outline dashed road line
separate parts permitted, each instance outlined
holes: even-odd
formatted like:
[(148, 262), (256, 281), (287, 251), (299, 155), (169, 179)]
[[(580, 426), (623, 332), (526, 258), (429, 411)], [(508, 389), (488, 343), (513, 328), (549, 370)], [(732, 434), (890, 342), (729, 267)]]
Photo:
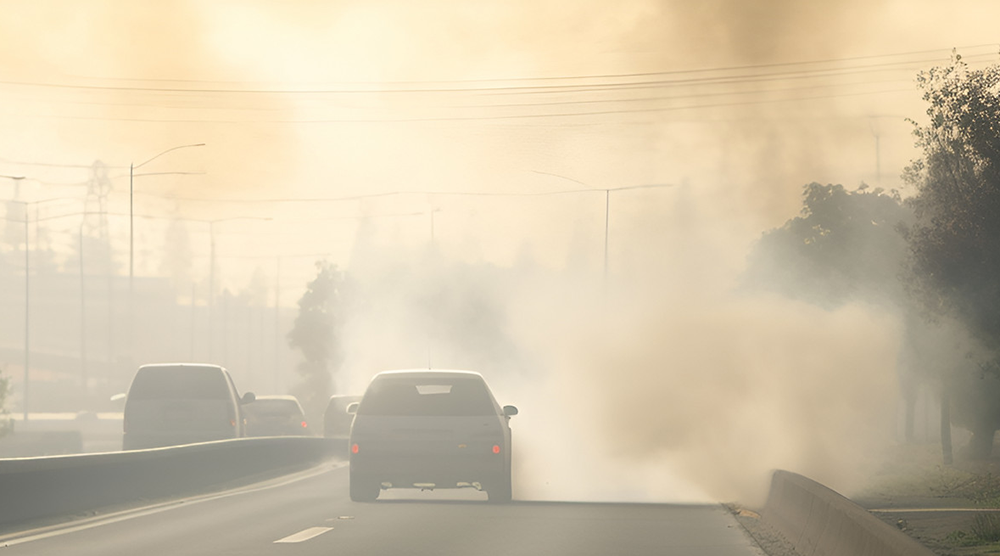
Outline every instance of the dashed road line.
[(275, 541), (274, 544), (283, 543), (300, 543), (318, 536), (333, 529), (333, 527), (311, 527), (302, 531)]
[(872, 513), (928, 513), (951, 512), (964, 512), (991, 513), (1000, 512), (999, 508), (879, 508), (867, 510)]

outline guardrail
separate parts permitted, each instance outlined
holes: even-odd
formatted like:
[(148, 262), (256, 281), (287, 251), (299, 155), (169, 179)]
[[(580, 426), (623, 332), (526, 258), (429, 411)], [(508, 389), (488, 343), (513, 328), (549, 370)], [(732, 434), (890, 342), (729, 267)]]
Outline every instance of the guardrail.
[(898, 530), (883, 522), (858, 505), (827, 487), (806, 477), (788, 471), (778, 470), (773, 473), (768, 499), (761, 516), (786, 537), (799, 554), (821, 556), (934, 556), (933, 552)]
[(7, 528), (32, 520), (57, 517), (68, 517), (106, 507), (192, 494), (242, 482), (258, 477), (296, 471), (346, 453), (346, 444), (341, 440), (311, 437), (270, 437), (227, 440), (136, 451), (7, 459), (0, 459), (0, 527)]

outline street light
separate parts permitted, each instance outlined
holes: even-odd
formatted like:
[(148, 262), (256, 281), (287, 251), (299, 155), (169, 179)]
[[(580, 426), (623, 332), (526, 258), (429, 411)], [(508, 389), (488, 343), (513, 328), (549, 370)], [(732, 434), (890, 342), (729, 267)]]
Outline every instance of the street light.
[(130, 163), (129, 172), (129, 182), (130, 204), (129, 210), (130, 238), (129, 244), (130, 248), (129, 257), (129, 275), (130, 305), (132, 297), (134, 273), (134, 170), (140, 168), (161, 156), (170, 152), (180, 149), (205, 146), (205, 143), (198, 143), (176, 146), (165, 150), (137, 165)]
[(608, 272), (609, 235), (610, 223), (610, 193), (615, 192), (628, 190), (666, 188), (672, 187), (676, 184), (648, 184), (616, 187), (612, 188), (597, 188), (576, 179), (558, 174), (548, 172), (536, 171), (534, 173), (551, 176), (567, 180), (584, 186), (588, 188), (583, 190), (566, 191), (560, 193), (595, 192), (605, 191), (605, 223), (604, 246), (604, 280), (607, 286)]
[[(134, 240), (134, 170), (139, 168), (168, 153), (180, 149), (205, 146), (205, 143), (199, 143), (176, 146), (165, 150), (137, 165), (130, 163), (129, 172), (129, 290), (128, 296), (129, 339), (129, 349), (130, 355), (134, 355)], [(172, 172), (158, 173), (164, 175), (172, 174)]]
[(643, 189), (666, 188), (675, 186), (672, 184), (645, 184), (643, 185), (625, 186), (613, 188), (606, 188), (602, 190), (605, 192), (606, 202), (604, 250), (604, 277), (605, 287), (607, 286), (608, 274), (608, 261), (610, 218), (610, 193), (615, 192), (628, 190)]

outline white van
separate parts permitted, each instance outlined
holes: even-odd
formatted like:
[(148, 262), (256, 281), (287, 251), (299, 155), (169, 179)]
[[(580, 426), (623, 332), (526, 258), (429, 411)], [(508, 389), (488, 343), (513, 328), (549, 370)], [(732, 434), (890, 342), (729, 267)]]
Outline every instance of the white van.
[(506, 502), (511, 500), (511, 433), (508, 420), (519, 411), (513, 406), (499, 406), (482, 376), (478, 373), (465, 371), (387, 371), (375, 375), (360, 403), (351, 403), (347, 410), (355, 415), (350, 435), (350, 498), (355, 501), (374, 501), (382, 489), (393, 488), (441, 489), (470, 487), (486, 491), (490, 502)]
[(241, 405), (255, 401), (254, 393), (248, 392), (240, 398), (229, 372), (217, 365), (176, 363), (146, 365), (139, 367), (126, 396), (123, 424), (123, 450), (131, 450), (243, 437), (245, 422)]

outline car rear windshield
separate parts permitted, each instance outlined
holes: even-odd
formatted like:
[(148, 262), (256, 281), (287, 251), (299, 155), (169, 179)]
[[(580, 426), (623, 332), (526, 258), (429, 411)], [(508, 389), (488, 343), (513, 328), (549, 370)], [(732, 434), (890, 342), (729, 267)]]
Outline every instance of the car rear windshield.
[(470, 416), (491, 415), (496, 413), (484, 382), (476, 378), (460, 378), (430, 379), (393, 377), (382, 379), (378, 379), (371, 384), (360, 405), (358, 412), (364, 415), (397, 416)]
[(220, 368), (179, 366), (177, 367), (150, 367), (142, 368), (138, 371), (128, 392), (128, 399), (133, 400), (176, 399), (226, 399), (230, 395), (226, 380)]

